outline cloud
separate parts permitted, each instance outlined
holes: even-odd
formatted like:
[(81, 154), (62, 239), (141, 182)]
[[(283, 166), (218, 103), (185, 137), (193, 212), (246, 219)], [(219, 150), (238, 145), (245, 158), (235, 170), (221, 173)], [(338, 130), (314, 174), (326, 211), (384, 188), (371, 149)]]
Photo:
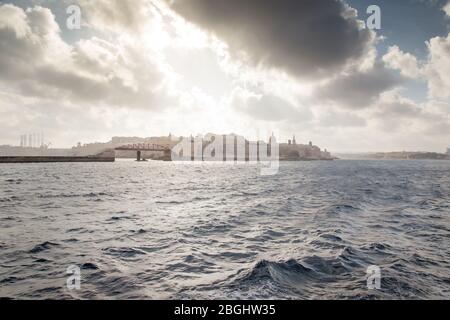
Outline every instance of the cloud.
[(125, 1), (121, 0), (77, 0), (82, 9), (83, 14), (86, 14), (86, 18), (89, 24), (96, 29), (104, 31), (109, 30), (120, 32), (126, 31), (133, 32), (143, 32), (146, 24), (151, 16), (150, 1), (142, 0)]
[(404, 76), (414, 79), (422, 79), (427, 82), (429, 95), (430, 99), (450, 99), (450, 33), (445, 37), (436, 37), (431, 39), (427, 42), (428, 52), (428, 59), (420, 61), (412, 54), (401, 51), (398, 46), (394, 46), (390, 47), (387, 54), (383, 56), (383, 60), (388, 67), (392, 69), (397, 70)]
[(218, 55), (212, 50), (208, 48), (182, 48), (172, 47), (165, 50), (165, 57), (175, 73), (179, 75), (180, 80), (178, 84), (182, 89), (189, 90), (196, 88), (200, 89), (205, 93), (214, 97), (220, 97), (228, 95), (232, 89), (231, 78), (225, 74), (219, 63)]
[(152, 51), (138, 41), (121, 42), (118, 38), (114, 43), (94, 37), (86, 40), (80, 40), (73, 45), (66, 44), (61, 37), (61, 31), (50, 9), (37, 6), (26, 10), (10, 5), (1, 5), (0, 10), (0, 17), (9, 17), (5, 19), (0, 19), (0, 42), (2, 49), (0, 53), (0, 81), (8, 85), (9, 90), (13, 90), (25, 96), (58, 100), (65, 99), (75, 103), (136, 108), (156, 109), (176, 103), (166, 92), (167, 75), (152, 55)]
[(397, 131), (417, 137), (426, 136), (430, 139), (434, 139), (433, 144), (437, 145), (446, 143), (446, 132), (450, 133), (450, 115), (448, 111), (450, 107), (449, 101), (445, 103), (432, 100), (419, 104), (412, 100), (403, 97), (398, 90), (393, 90), (385, 93), (381, 96), (379, 101), (371, 116), (373, 122), (377, 124), (377, 127), (386, 132), (393, 132)]
[(405, 53), (400, 50), (398, 46), (393, 46), (389, 48), (387, 53), (383, 56), (383, 60), (389, 68), (396, 69), (394, 70), (399, 70), (401, 74), (407, 77), (414, 78), (420, 76), (420, 70), (417, 58), (413, 55), (409, 53)]
[(449, 16), (450, 16), (450, 0), (443, 8), (444, 12)]
[[(0, 52), (0, 68), (2, 71), (0, 75), (0, 80), (6, 81), (10, 84), (20, 84), (33, 78), (35, 69), (43, 65), (54, 64), (68, 57), (71, 49), (59, 38), (59, 27), (54, 20), (50, 10), (40, 7), (26, 10), (10, 5), (2, 5), (0, 8), (0, 17), (5, 16), (10, 16), (0, 24), (0, 42), (2, 49)], [(50, 54), (58, 51), (58, 55)]]
[(23, 37), (30, 32), (29, 27), (26, 21), (26, 15), (24, 11), (17, 7), (13, 5), (9, 4), (4, 4), (0, 9), (0, 29), (8, 29), (13, 30), (17, 37)]
[(232, 100), (231, 105), (239, 112), (251, 117), (252, 119), (273, 122), (287, 121), (296, 123), (307, 122), (312, 119), (312, 114), (310, 110), (295, 106), (289, 102), (281, 98), (271, 94), (267, 94), (257, 95), (239, 90), (235, 90), (234, 96)]
[(333, 79), (324, 85), (318, 88), (316, 95), (319, 100), (326, 101), (333, 103), (341, 107), (354, 110), (367, 108), (375, 103), (383, 92), (390, 90), (401, 84), (404, 79), (386, 68), (383, 63), (378, 62), (370, 69), (361, 71), (357, 71), (337, 77)]
[(331, 73), (342, 70), (349, 64), (354, 63), (368, 52), (374, 40), (374, 35), (368, 29), (361, 29), (354, 11), (340, 1), (332, 0), (305, 0), (301, 1), (293, 0), (270, 0), (257, 2), (252, 1), (230, 0), (167, 0), (172, 9), (188, 20), (208, 31), (227, 43), (232, 54), (236, 57), (243, 57), (254, 66), (260, 66), (282, 70), (298, 78), (318, 78), (329, 77)]
[(342, 127), (367, 127), (367, 121), (362, 117), (349, 112), (330, 111), (320, 116), (319, 123), (322, 126), (331, 128)]
[(425, 72), (427, 76), (430, 96), (433, 98), (450, 99), (450, 33), (446, 38), (442, 37), (435, 37), (428, 42), (429, 58), (426, 66), (425, 67)]
[(386, 119), (391, 119), (398, 122), (398, 124), (402, 123), (399, 120), (421, 118), (424, 114), (422, 109), (413, 101), (405, 98), (400, 95), (397, 91), (393, 90), (383, 94), (378, 103), (375, 111), (376, 117)]

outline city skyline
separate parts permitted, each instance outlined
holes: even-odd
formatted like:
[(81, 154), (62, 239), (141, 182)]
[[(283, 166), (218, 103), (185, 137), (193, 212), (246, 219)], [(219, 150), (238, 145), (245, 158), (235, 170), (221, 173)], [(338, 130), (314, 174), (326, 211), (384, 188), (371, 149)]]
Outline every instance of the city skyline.
[[(0, 4), (0, 35), (3, 47), (8, 48), (0, 53), (0, 125), (0, 144), (15, 144), (23, 131), (38, 132), (44, 130), (53, 147), (70, 147), (81, 141), (106, 141), (113, 136), (155, 136), (168, 132), (181, 136), (204, 132), (234, 133), (255, 139), (258, 131), (277, 131), (285, 141), (294, 133), (308, 141), (312, 140), (336, 152), (417, 151), (443, 152), (449, 147), (450, 125), (450, 35), (450, 4), (446, 1), (345, 1), (323, 0), (319, 6), (313, 1), (284, 1), (274, 10), (269, 4), (253, 7), (252, 2), (227, 1), (226, 12), (220, 10), (222, 1), (189, 0), (185, 1), (88, 1), (16, 0)], [(370, 5), (379, 5), (381, 16), (380, 29), (362, 28), (372, 14), (366, 11)], [(81, 17), (80, 29), (68, 27), (69, 5), (79, 5)], [(403, 14), (417, 19), (400, 19)]]
[[(54, 148), (52, 142), (45, 139), (43, 131), (38, 133), (32, 133), (21, 135), (19, 137), (19, 143), (0, 145), (0, 148), (5, 147), (38, 148), (43, 148), (51, 150), (50, 148)], [(79, 141), (70, 146), (56, 147), (59, 150), (92, 145), (101, 145), (113, 142), (118, 139), (125, 139), (127, 140), (132, 139), (145, 140), (166, 137), (177, 137), (170, 133), (169, 135), (143, 136), (113, 136), (106, 140), (102, 141)], [(386, 153), (393, 152), (433, 152), (450, 155), (450, 148), (447, 147), (442, 150), (435, 151), (425, 150), (370, 150), (353, 152), (345, 150), (333, 151), (342, 154), (348, 153), (351, 154), (368, 154), (378, 152), (382, 152)], [(310, 145), (312, 142), (305, 138), (301, 140), (298, 140), (295, 133), (290, 136), (282, 136), (277, 135), (277, 143), (306, 145)], [(200, 133), (194, 134), (190, 133), (185, 137), (206, 137), (210, 135), (216, 136), (221, 135), (225, 136), (232, 135), (244, 137), (244, 136), (234, 133), (228, 133), (224, 134), (216, 133), (205, 133), (207, 134)], [(271, 136), (269, 135), (266, 137), (258, 134), (254, 140), (255, 141), (263, 141), (265, 142), (270, 141)], [(186, 136), (177, 136), (181, 138)], [(324, 150), (328, 150), (326, 146)]]

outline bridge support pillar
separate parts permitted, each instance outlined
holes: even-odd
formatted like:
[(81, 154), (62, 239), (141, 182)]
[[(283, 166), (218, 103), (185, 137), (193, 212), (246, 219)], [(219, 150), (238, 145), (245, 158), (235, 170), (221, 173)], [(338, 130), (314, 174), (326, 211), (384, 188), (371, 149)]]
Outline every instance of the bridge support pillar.
[(141, 151), (137, 151), (137, 160), (136, 161), (140, 162), (141, 160)]
[(171, 161), (171, 150), (169, 149), (167, 150), (165, 150), (164, 153), (164, 158), (163, 156), (164, 161)]

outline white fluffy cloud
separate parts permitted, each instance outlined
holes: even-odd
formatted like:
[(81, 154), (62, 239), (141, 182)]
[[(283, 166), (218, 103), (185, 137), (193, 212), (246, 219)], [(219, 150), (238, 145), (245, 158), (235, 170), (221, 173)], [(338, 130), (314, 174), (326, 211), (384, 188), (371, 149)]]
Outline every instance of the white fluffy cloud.
[(429, 95), (431, 99), (450, 99), (450, 34), (446, 37), (437, 37), (430, 39), (427, 43), (428, 53), (428, 57), (425, 61), (420, 61), (413, 55), (409, 53), (405, 53), (397, 46), (390, 47), (386, 55), (383, 56), (383, 60), (388, 67), (398, 71), (404, 76), (415, 79), (421, 79), (427, 82)]
[(420, 139), (425, 138), (429, 140), (430, 145), (436, 146), (442, 144), (441, 137), (450, 135), (450, 113), (448, 112), (450, 107), (450, 102), (440, 102), (433, 100), (419, 104), (410, 99), (404, 98), (396, 89), (383, 94), (373, 114), (374, 123), (383, 131), (398, 132), (406, 136), (408, 134), (413, 135)]
[(450, 16), (450, 0), (444, 7), (443, 9), (445, 13), (446, 12), (447, 15)]
[(436, 37), (430, 40), (428, 44), (429, 54), (429, 60), (425, 68), (425, 71), (428, 79), (430, 96), (434, 98), (450, 99), (450, 33), (446, 38), (442, 37)]
[[(69, 100), (73, 102), (100, 105), (157, 109), (168, 102), (164, 89), (165, 74), (147, 48), (138, 42), (117, 40), (113, 43), (96, 37), (79, 41), (72, 46), (62, 40), (60, 29), (49, 9), (37, 6), (26, 10), (10, 5), (2, 5), (0, 9), (0, 17), (7, 16), (0, 24), (0, 42), (3, 49), (0, 53), (0, 81), (7, 83), (10, 88), (26, 96)], [(148, 56), (141, 53), (147, 52)]]
[(383, 57), (383, 61), (387, 64), (387, 66), (393, 69), (399, 70), (401, 74), (407, 77), (415, 78), (420, 76), (420, 70), (417, 59), (413, 54), (407, 53), (402, 52), (398, 46), (391, 46), (388, 51)]
[(78, 0), (78, 2), (86, 16), (85, 18), (91, 26), (98, 30), (109, 31), (123, 32), (124, 30), (135, 33), (145, 32), (145, 25), (150, 21), (149, 16), (151, 16), (151, 2), (143, 0), (124, 1), (122, 0)]

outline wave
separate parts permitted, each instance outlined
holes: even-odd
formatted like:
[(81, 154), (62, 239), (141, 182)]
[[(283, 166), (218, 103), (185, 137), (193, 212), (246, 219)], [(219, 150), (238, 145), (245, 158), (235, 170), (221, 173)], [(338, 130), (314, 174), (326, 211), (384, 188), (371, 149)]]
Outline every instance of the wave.
[(33, 247), (29, 252), (32, 253), (38, 253), (49, 250), (54, 247), (57, 246), (61, 245), (57, 243), (54, 243), (46, 241)]
[(351, 259), (352, 254), (350, 250), (345, 250), (337, 257), (328, 258), (316, 256), (310, 256), (303, 258), (299, 261), (295, 259), (290, 259), (286, 261), (278, 261), (278, 262), (266, 260), (259, 261), (254, 267), (247, 271), (242, 276), (241, 272), (232, 282), (234, 285), (238, 285), (270, 281), (282, 286), (295, 287), (309, 280), (321, 282), (333, 281), (336, 277), (351, 273), (356, 268), (362, 268), (362, 265)]
[(321, 208), (318, 212), (318, 213), (331, 214), (350, 213), (361, 210), (361, 208), (348, 204), (334, 204), (336, 205), (332, 205)]
[(155, 202), (157, 204), (163, 204), (161, 205), (167, 204), (172, 205), (170, 204), (175, 205), (180, 205), (188, 202), (186, 201), (182, 201), (172, 200), (164, 201), (160, 200)]
[(109, 255), (114, 256), (121, 258), (132, 258), (141, 255), (145, 255), (146, 253), (145, 251), (137, 248), (126, 247), (122, 247), (120, 248), (106, 248), (101, 250), (105, 252), (105, 253)]
[(96, 264), (92, 263), (84, 263), (81, 267), (82, 270), (99, 270), (99, 268)]
[(12, 196), (10, 197), (0, 198), (0, 202), (5, 202), (3, 203), (10, 202), (17, 202), (24, 201), (26, 200), (22, 197)]
[(109, 197), (113, 197), (114, 195), (110, 193), (100, 192), (96, 193), (93, 192), (89, 193), (81, 193), (83, 194), (75, 193), (71, 193), (51, 194), (38, 194), (37, 197), (43, 199), (57, 199), (62, 198), (60, 199), (69, 198), (90, 198)]
[(7, 179), (4, 181), (10, 184), (20, 184), (24, 181), (21, 179)]

